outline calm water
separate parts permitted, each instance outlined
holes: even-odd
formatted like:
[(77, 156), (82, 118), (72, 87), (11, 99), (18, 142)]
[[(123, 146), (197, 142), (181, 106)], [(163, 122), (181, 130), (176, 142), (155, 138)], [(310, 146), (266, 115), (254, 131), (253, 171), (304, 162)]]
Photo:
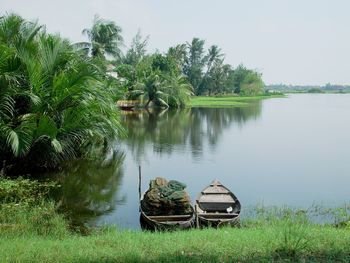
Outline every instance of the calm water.
[(142, 191), (147, 189), (149, 180), (157, 176), (178, 180), (187, 184), (187, 189), (194, 201), (198, 192), (216, 178), (230, 188), (241, 201), (243, 210), (257, 204), (286, 206), (305, 208), (315, 203), (327, 206), (340, 206), (350, 201), (349, 187), (350, 183), (350, 95), (320, 94), (314, 95), (291, 95), (287, 98), (270, 99), (253, 103), (247, 107), (218, 109), (208, 108), (198, 108), (174, 111), (156, 111), (123, 114), (123, 121), (128, 130), (129, 138), (115, 143), (115, 151), (109, 154), (104, 162), (78, 162), (71, 164), (69, 169), (58, 174), (62, 184), (60, 199), (61, 204), (71, 210), (77, 221), (95, 225), (112, 224), (125, 228), (139, 228), (138, 193), (138, 165), (142, 165)]

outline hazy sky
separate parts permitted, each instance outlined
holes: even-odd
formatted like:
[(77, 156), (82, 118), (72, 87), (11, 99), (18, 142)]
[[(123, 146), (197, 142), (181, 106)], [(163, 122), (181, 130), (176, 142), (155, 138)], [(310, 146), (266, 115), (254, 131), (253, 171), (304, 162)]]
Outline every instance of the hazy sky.
[(265, 83), (308, 84), (324, 84), (328, 82), (342, 84), (350, 84), (350, 0), (344, 0), (83, 0), (61, 0), (57, 1), (41, 0), (0, 0), (0, 12), (14, 11), (28, 19), (39, 19), (39, 23), (46, 24), (48, 32), (57, 32), (75, 42), (85, 40), (81, 33), (82, 29), (91, 26), (94, 14), (98, 14), (102, 17), (114, 21), (123, 28), (123, 34), (127, 45), (140, 28), (143, 35), (150, 35), (149, 51), (159, 50), (164, 52), (169, 46), (189, 41), (195, 36), (206, 40), (207, 47), (213, 44), (218, 44), (226, 55), (226, 62), (236, 66), (241, 63), (262, 72)]

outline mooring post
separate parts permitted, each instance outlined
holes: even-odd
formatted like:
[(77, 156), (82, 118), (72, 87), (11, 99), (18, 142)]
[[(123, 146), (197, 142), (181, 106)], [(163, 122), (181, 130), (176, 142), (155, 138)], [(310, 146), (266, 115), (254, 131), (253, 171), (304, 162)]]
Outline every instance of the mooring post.
[(199, 228), (199, 224), (198, 211), (197, 204), (195, 204), (195, 214), (196, 224), (196, 228)]
[(139, 190), (138, 188), (139, 192), (139, 199), (141, 202), (141, 167), (139, 164)]

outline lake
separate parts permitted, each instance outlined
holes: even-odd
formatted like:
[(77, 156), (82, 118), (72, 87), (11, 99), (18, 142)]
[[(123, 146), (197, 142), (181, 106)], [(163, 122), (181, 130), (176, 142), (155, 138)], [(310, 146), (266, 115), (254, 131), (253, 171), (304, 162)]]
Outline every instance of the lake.
[(142, 167), (142, 191), (147, 191), (149, 180), (158, 176), (178, 180), (187, 184), (187, 189), (193, 201), (198, 193), (214, 179), (218, 179), (235, 193), (242, 203), (243, 212), (258, 204), (306, 208), (316, 204), (332, 207), (341, 206), (349, 202), (350, 168), (350, 95), (326, 94), (297, 94), (282, 98), (276, 98), (253, 102), (244, 107), (226, 108), (198, 108), (170, 111), (123, 112), (122, 116), (123, 124), (127, 127), (128, 137), (116, 142), (114, 150), (108, 154), (104, 161), (81, 161), (70, 164), (68, 169), (61, 171), (58, 176), (62, 186), (59, 195), (60, 204), (70, 211), (76, 220), (91, 225), (113, 224), (121, 228), (139, 229), (138, 165)]

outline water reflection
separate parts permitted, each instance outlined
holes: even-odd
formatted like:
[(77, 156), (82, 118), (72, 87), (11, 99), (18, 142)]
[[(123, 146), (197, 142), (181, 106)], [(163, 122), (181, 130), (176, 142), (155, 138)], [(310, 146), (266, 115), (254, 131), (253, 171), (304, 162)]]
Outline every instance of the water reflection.
[(217, 178), (235, 193), (243, 205), (242, 216), (249, 215), (249, 208), (261, 202), (266, 206), (284, 206), (306, 209), (315, 203), (328, 207), (337, 207), (349, 202), (348, 186), (350, 182), (349, 172), (350, 168), (349, 155), (350, 135), (350, 95), (293, 95), (288, 98), (266, 100), (253, 103), (246, 107), (232, 108), (198, 108), (170, 111), (156, 111), (127, 113), (123, 115), (123, 122), (128, 131), (128, 138), (114, 144), (116, 149), (122, 148), (125, 153), (115, 152), (102, 161), (82, 161), (69, 163), (66, 169), (58, 174), (62, 186), (59, 199), (62, 207), (70, 211), (76, 222), (85, 222), (98, 225), (113, 224), (123, 228), (139, 228), (138, 164), (142, 166), (142, 190), (146, 190), (150, 179), (159, 176), (184, 182), (193, 202), (197, 195), (208, 183)]
[(200, 157), (203, 153), (203, 146), (205, 142), (208, 142), (213, 152), (216, 145), (220, 139), (223, 132), (232, 125), (242, 126), (245, 122), (259, 118), (262, 108), (262, 101), (251, 102), (247, 107), (223, 108), (197, 108), (178, 110), (156, 110), (129, 112), (124, 112), (123, 117), (123, 125), (127, 128), (128, 134), (126, 141), (128, 147), (132, 152), (137, 160), (143, 159), (145, 152), (146, 145), (152, 144), (153, 152), (160, 154), (171, 154), (174, 150), (184, 152), (189, 147), (193, 157)]
[(122, 204), (126, 202), (126, 196), (117, 196), (123, 175), (123, 169), (122, 165), (125, 157), (123, 153), (119, 151), (113, 151), (105, 158), (98, 160), (80, 160), (68, 163), (62, 171), (56, 174), (61, 187), (55, 195), (61, 209), (69, 213), (74, 223), (75, 224), (94, 223), (94, 220), (100, 215), (109, 213), (115, 210), (117, 204)]

